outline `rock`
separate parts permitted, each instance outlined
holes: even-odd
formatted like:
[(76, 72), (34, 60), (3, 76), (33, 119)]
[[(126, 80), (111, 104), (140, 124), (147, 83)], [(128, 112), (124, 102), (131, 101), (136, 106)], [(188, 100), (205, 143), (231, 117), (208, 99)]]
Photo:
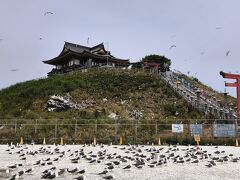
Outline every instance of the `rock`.
[(78, 110), (87, 108), (88, 107), (92, 106), (97, 103), (93, 100), (86, 100), (81, 102), (83, 103), (79, 104), (73, 101), (73, 98), (68, 94), (65, 96), (55, 96), (57, 95), (50, 96), (50, 99), (48, 100), (46, 109), (50, 112), (55, 111), (63, 111), (69, 109), (74, 109)]
[(57, 95), (50, 96), (50, 99), (48, 100), (46, 109), (50, 112), (53, 111), (61, 111), (69, 109), (80, 109), (80, 105), (77, 104), (72, 101), (72, 98), (68, 93), (67, 96), (61, 97), (63, 96), (55, 96)]
[(116, 119), (119, 115), (115, 114), (116, 113), (112, 113), (109, 115), (107, 116), (112, 119)]
[(83, 100), (80, 106), (81, 106), (81, 109), (87, 108), (92, 106), (96, 104), (97, 103), (93, 100), (85, 100), (84, 102)]
[(103, 98), (103, 102), (107, 102), (109, 100), (107, 98)]
[(122, 100), (121, 98), (120, 104), (123, 105), (127, 103), (127, 101), (126, 100)]
[(129, 116), (133, 118), (138, 119), (143, 117), (143, 110), (134, 110), (130, 112), (129, 115)]

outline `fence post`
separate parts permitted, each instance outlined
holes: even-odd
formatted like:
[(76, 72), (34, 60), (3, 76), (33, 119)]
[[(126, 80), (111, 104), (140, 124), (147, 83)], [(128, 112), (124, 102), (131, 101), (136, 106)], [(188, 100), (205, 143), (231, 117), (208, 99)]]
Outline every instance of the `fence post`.
[(238, 128), (237, 119), (233, 120), (236, 121), (232, 123), (235, 123), (235, 138), (238, 138)]
[(37, 132), (37, 118), (35, 121), (35, 135)]
[(95, 127), (95, 136), (97, 136), (97, 123), (98, 123), (96, 118)]
[(56, 118), (55, 124), (55, 128), (54, 139), (54, 143), (56, 143), (57, 135), (57, 128), (58, 120)]
[(117, 119), (115, 119), (115, 125), (114, 136), (114, 140), (116, 144), (117, 142)]
[(75, 130), (74, 135), (75, 133), (75, 140), (77, 136), (77, 118), (75, 121)]
[(135, 124), (135, 144), (137, 140), (138, 128), (138, 119)]
[(155, 131), (157, 137), (158, 134), (158, 124), (156, 119)]
[(18, 141), (17, 132), (17, 127), (16, 120), (15, 118), (14, 125), (15, 137), (16, 143)]
[(16, 133), (17, 127), (16, 122), (16, 118), (15, 121), (15, 125), (14, 127), (15, 131), (15, 135)]

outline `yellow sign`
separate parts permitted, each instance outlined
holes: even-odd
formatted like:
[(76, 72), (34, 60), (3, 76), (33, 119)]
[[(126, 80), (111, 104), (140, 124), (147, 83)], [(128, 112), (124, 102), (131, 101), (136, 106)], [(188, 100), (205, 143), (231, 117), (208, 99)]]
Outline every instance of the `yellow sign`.
[(93, 145), (96, 146), (96, 138), (94, 137)]
[(20, 138), (20, 143), (18, 144), (23, 145), (24, 144), (23, 139), (23, 137)]
[(123, 136), (120, 136), (120, 141), (119, 143), (121, 146), (123, 142), (122, 137)]
[(60, 145), (63, 145), (64, 143), (64, 141), (62, 137), (61, 136)]
[(45, 136), (43, 140), (43, 145), (47, 144), (46, 143)]
[(194, 134), (194, 139), (196, 142), (200, 142), (200, 136), (201, 135), (197, 134), (195, 136)]
[(158, 145), (161, 146), (161, 141), (160, 136), (158, 140)]

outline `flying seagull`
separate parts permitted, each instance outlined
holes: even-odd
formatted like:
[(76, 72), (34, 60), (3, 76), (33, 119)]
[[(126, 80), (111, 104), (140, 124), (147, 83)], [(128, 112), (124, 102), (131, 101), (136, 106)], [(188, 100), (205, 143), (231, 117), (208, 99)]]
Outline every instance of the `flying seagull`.
[(176, 47), (176, 45), (172, 45), (172, 47), (171, 45), (169, 49), (171, 49), (175, 47)]
[(230, 52), (230, 51), (229, 49), (226, 53), (226, 56), (228, 56)]
[(89, 42), (90, 38), (88, 36), (87, 41), (87, 45), (89, 45)]
[(216, 27), (216, 30), (218, 30), (222, 29), (222, 27)]
[(45, 16), (49, 14), (51, 14), (52, 16), (53, 13), (49, 11), (50, 12), (45, 12), (44, 15)]

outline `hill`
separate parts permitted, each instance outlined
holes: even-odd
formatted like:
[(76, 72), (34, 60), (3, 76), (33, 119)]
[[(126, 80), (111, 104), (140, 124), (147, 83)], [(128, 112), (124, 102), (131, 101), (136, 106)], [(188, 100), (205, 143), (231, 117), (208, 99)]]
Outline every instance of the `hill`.
[[(69, 119), (74, 118), (108, 118), (109, 113), (114, 113), (125, 119), (129, 119), (129, 113), (132, 111), (142, 111), (143, 119), (155, 119), (176, 118), (176, 111), (178, 115), (177, 118), (181, 119), (186, 118), (205, 118), (205, 116), (197, 111), (186, 105), (185, 101), (178, 96), (160, 80), (147, 72), (143, 71), (99, 70), (93, 70), (85, 73), (81, 73), (69, 75), (53, 76), (45, 79), (33, 80), (22, 83), (20, 83), (0, 91), (0, 119), (10, 119), (14, 118), (29, 119), (34, 119), (39, 118), (46, 119), (65, 118)], [(48, 100), (51, 95), (66, 95), (68, 92), (76, 102), (80, 102), (90, 100), (95, 101), (94, 105), (83, 110), (70, 110), (59, 112), (48, 112), (45, 108)]]
[[(109, 70), (99, 69), (81, 73), (51, 76), (44, 79), (33, 80), (17, 84), (0, 91), (0, 100), (1, 142), (12, 142), (14, 139), (18, 141), (21, 136), (27, 142), (35, 141), (41, 143), (45, 136), (48, 142), (59, 142), (60, 137), (64, 137), (65, 142), (91, 143), (94, 137), (98, 137), (98, 142), (107, 143), (114, 141), (116, 143), (122, 135), (125, 143), (131, 142), (138, 143), (156, 142), (159, 136), (163, 138), (161, 141), (171, 143), (178, 142), (193, 143), (193, 140), (189, 134), (188, 130), (179, 136), (176, 136), (171, 133), (171, 123), (176, 122), (180, 122), (185, 123), (185, 129), (189, 129), (187, 123), (194, 122), (198, 119), (214, 118), (212, 116), (208, 116), (191, 107), (183, 98), (178, 95), (161, 80), (149, 72), (142, 70)], [(78, 109), (68, 109), (64, 111), (54, 111), (50, 112), (46, 109), (47, 103), (52, 95), (65, 96), (71, 97), (74, 102), (81, 105), (86, 104)], [(206, 132), (201, 142), (217, 142), (212, 138), (211, 127), (207, 123), (204, 127)], [(204, 85), (190, 78), (197, 85), (203, 87)], [(222, 97), (218, 92), (214, 91), (209, 88), (211, 92)]]

